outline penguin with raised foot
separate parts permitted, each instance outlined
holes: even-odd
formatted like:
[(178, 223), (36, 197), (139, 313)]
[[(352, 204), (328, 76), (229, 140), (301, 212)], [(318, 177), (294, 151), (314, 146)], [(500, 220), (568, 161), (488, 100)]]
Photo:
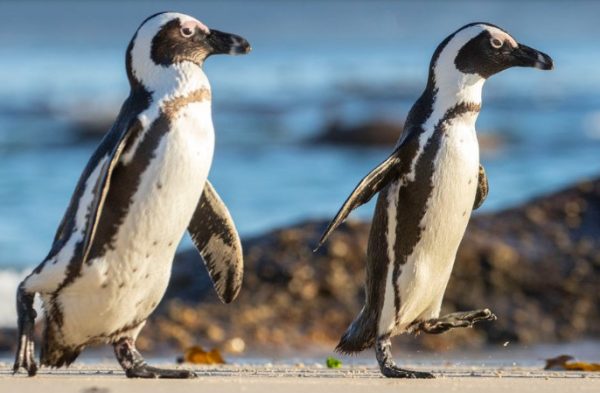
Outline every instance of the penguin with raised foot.
[(396, 366), (391, 355), (391, 337), (406, 332), (440, 333), (456, 327), (468, 327), (479, 321), (497, 319), (489, 309), (455, 313), (439, 317), (442, 300), (452, 269), (458, 248), (473, 210), (481, 206), (488, 193), (488, 184), (484, 170), (479, 161), (479, 148), (474, 124), (480, 111), (483, 84), (490, 76), (512, 67), (533, 67), (545, 70), (553, 69), (553, 62), (548, 55), (521, 44), (499, 27), (486, 23), (472, 23), (461, 28), (446, 38), (436, 49), (430, 63), (427, 86), (408, 114), (403, 133), (392, 154), (361, 181), (343, 205), (322, 236), (319, 247), (352, 210), (365, 203), (379, 192), (371, 229), (367, 253), (366, 301), (363, 309), (344, 334), (336, 349), (343, 353), (354, 353), (375, 346), (376, 357), (383, 375), (398, 378), (433, 378), (432, 373), (407, 370)]

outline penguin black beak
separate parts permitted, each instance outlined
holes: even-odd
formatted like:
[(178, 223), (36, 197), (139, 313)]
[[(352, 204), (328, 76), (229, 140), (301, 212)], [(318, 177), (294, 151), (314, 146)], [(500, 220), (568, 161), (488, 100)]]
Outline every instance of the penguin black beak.
[(247, 40), (240, 36), (211, 29), (207, 39), (212, 49), (211, 54), (229, 54), (231, 55), (246, 54), (251, 51), (251, 47)]
[(514, 66), (526, 67), (530, 67), (537, 68), (543, 70), (552, 70), (554, 66), (553, 61), (548, 55), (542, 52), (536, 50), (525, 45), (519, 44), (517, 48), (514, 49), (512, 54), (514, 61)]

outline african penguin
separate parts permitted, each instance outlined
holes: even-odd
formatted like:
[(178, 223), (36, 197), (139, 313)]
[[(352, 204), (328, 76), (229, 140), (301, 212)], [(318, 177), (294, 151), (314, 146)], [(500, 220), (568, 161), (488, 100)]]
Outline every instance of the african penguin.
[(243, 261), (240, 239), (227, 209), (207, 179), (213, 155), (214, 133), (211, 115), (211, 88), (202, 67), (206, 57), (215, 54), (241, 54), (250, 52), (250, 45), (242, 37), (210, 29), (194, 18), (180, 13), (166, 12), (150, 16), (139, 26), (126, 51), (126, 68), (131, 90), (113, 126), (96, 149), (81, 176), (47, 257), (19, 286), (17, 296), (19, 342), (13, 371), (25, 368), (32, 377), (37, 370), (34, 354), (33, 331), (36, 313), (31, 304), (37, 292), (42, 300), (46, 322), (41, 349), (41, 364), (52, 368), (71, 364), (88, 344), (111, 343), (120, 364), (128, 377), (157, 378), (190, 378), (195, 374), (187, 370), (165, 370), (148, 366), (135, 347), (136, 338), (166, 290), (177, 245), (187, 229), (204, 261), (221, 301), (230, 302), (237, 296), (242, 280)]
[(510, 67), (532, 67), (548, 70), (554, 68), (550, 56), (518, 43), (506, 31), (487, 23), (472, 23), (461, 28), (445, 39), (436, 49), (431, 60), (426, 88), (409, 112), (403, 133), (392, 154), (361, 181), (346, 201), (321, 238), (319, 247), (353, 209), (365, 203), (379, 193), (371, 228), (367, 254), (366, 300), (363, 309), (344, 334), (336, 349), (343, 353), (359, 352), (374, 345), (381, 372), (387, 377), (408, 378), (433, 378), (432, 374), (402, 369), (396, 366), (391, 356), (391, 337), (406, 332), (440, 333), (456, 327), (472, 326), (476, 321), (496, 319), (488, 309), (452, 314), (438, 318), (443, 297), (460, 243), (472, 211), (480, 206), (487, 195), (487, 179), (480, 163), (475, 124), (480, 109), (482, 88), (487, 78)]

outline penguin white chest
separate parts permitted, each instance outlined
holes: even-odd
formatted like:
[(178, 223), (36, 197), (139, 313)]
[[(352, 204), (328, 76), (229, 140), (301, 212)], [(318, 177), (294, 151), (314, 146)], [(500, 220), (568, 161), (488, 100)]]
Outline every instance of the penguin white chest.
[[(177, 116), (171, 120), (171, 126), (160, 141), (149, 166), (142, 175), (139, 187), (133, 198), (130, 211), (123, 227), (119, 232), (119, 237), (123, 242), (122, 250), (129, 250), (135, 243), (148, 250), (156, 249), (157, 257), (163, 252), (173, 253), (187, 226), (200, 198), (211, 165), (214, 145), (214, 135), (209, 114), (203, 117), (203, 107), (209, 104), (190, 104), (178, 112)], [(127, 231), (128, 226), (133, 233)]]
[[(390, 265), (386, 282), (386, 296), (380, 322), (380, 331), (394, 330), (397, 334), (403, 331), (416, 320), (438, 317), (443, 297), (452, 269), (457, 251), (470, 217), (478, 184), (479, 154), (478, 143), (474, 127), (460, 118), (448, 124), (442, 136), (433, 164), (433, 171), (431, 179), (417, 179), (417, 181), (431, 182), (432, 188), (419, 227), (421, 231), (419, 239), (401, 269), (397, 282), (393, 283), (391, 272), (394, 265)], [(400, 296), (400, 309), (394, 311), (393, 296)]]
[(434, 162), (434, 169), (431, 180), (432, 190), (420, 226), (422, 230), (421, 238), (408, 258), (400, 276), (398, 286), (402, 303), (399, 320), (401, 325), (413, 322), (414, 320), (438, 317), (444, 293), (451, 274), (457, 251), (467, 226), (472, 210), (478, 183), (479, 151), (475, 129), (471, 126), (464, 126), (459, 120), (447, 127), (441, 139), (440, 146)]
[(92, 261), (84, 267), (80, 278), (62, 292), (60, 300), (65, 311), (65, 336), (74, 341), (84, 342), (91, 337), (107, 335), (122, 328), (145, 320), (154, 309), (164, 294), (170, 277), (172, 262), (178, 244), (184, 234), (200, 198), (212, 162), (214, 139), (209, 103), (195, 103), (182, 108), (170, 121), (170, 128), (161, 138), (147, 167), (143, 172), (124, 219), (117, 232), (113, 247), (103, 256)]

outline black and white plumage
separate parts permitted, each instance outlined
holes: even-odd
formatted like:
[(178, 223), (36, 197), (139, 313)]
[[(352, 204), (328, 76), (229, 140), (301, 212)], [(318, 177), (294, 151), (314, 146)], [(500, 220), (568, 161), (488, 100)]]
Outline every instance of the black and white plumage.
[(488, 309), (451, 314), (438, 319), (444, 292), (449, 279), (459, 245), (473, 209), (478, 208), (487, 195), (487, 179), (480, 163), (475, 123), (480, 110), (482, 87), (488, 77), (510, 67), (519, 66), (552, 69), (553, 63), (549, 56), (518, 43), (504, 30), (487, 23), (473, 23), (463, 27), (445, 39), (435, 51), (430, 64), (427, 86), (408, 114), (404, 131), (393, 153), (360, 182), (325, 231), (319, 247), (352, 210), (379, 194), (371, 229), (367, 254), (366, 302), (362, 310), (343, 336), (337, 348), (340, 352), (353, 353), (374, 346), (382, 373), (389, 377), (431, 378), (431, 374), (397, 368), (391, 357), (390, 337), (406, 332), (440, 333), (454, 327), (470, 326), (476, 321), (496, 319)]
[(207, 179), (213, 156), (214, 136), (211, 114), (211, 92), (208, 80), (202, 70), (203, 61), (210, 55), (222, 53), (237, 54), (251, 51), (248, 42), (239, 36), (212, 30), (194, 18), (183, 14), (170, 12), (152, 15), (141, 24), (127, 48), (126, 67), (131, 90), (114, 124), (92, 156), (81, 176), (48, 256), (18, 287), (17, 301), (20, 342), (14, 367), (15, 373), (23, 366), (31, 376), (37, 371), (33, 350), (33, 326), (35, 314), (31, 304), (37, 292), (42, 298), (46, 323), (41, 350), (41, 364), (57, 368), (72, 363), (86, 345), (105, 342), (113, 344), (117, 358), (129, 377), (190, 377), (194, 374), (186, 370), (161, 370), (148, 366), (135, 348), (135, 339), (166, 290), (177, 245), (187, 229), (205, 262), (219, 296), (225, 302), (231, 302), (241, 287), (243, 263), (240, 239), (227, 209)]

